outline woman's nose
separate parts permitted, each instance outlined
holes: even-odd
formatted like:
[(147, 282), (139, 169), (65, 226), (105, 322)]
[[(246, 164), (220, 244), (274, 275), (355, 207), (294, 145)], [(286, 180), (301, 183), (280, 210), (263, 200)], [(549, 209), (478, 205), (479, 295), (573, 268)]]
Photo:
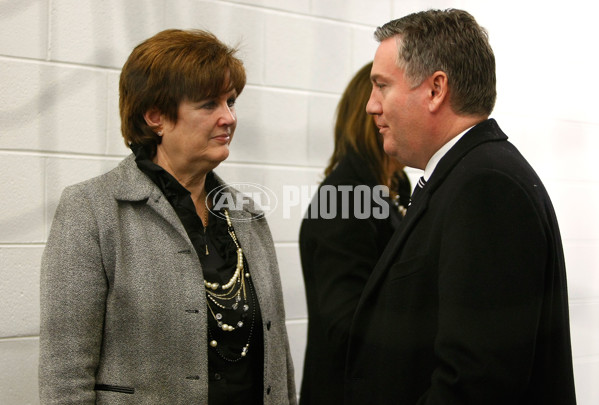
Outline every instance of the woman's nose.
[(236, 114), (234, 108), (234, 107), (229, 106), (228, 103), (225, 103), (222, 108), (221, 111), (221, 115), (219, 119), (222, 126), (223, 125), (233, 125), (236, 121)]

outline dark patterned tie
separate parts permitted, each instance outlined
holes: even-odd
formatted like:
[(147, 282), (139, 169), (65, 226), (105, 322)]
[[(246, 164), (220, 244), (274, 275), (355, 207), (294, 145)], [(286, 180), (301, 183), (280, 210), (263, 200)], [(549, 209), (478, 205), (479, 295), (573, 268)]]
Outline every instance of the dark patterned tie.
[(426, 183), (426, 179), (425, 181), (424, 177), (420, 177), (414, 190), (411, 197), (410, 201), (410, 205), (411, 207), (413, 200), (414, 202), (417, 197), (418, 193), (422, 190)]

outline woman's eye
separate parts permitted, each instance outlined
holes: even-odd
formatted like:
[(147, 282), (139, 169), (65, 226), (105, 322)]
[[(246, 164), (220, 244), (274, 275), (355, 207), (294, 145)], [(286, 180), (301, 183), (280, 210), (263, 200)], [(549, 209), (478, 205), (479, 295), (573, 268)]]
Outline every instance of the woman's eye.
[(208, 109), (214, 109), (216, 106), (216, 102), (212, 101), (210, 101), (203, 104), (202, 104), (201, 108)]
[[(219, 100), (208, 100), (200, 105), (201, 108), (206, 109), (214, 109), (218, 108), (221, 101)], [(235, 105), (236, 101), (236, 97), (229, 97), (226, 102), (228, 107), (231, 108)]]

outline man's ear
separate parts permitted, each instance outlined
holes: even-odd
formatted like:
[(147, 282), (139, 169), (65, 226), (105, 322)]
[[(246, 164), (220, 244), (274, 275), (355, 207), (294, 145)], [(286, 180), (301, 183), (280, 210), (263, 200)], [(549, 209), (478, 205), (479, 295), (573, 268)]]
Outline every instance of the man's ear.
[(427, 80), (428, 87), (429, 93), (429, 111), (434, 112), (438, 111), (448, 97), (449, 92), (448, 83), (448, 78), (446, 73), (441, 71), (435, 71)]
[(152, 107), (144, 113), (144, 118), (148, 126), (156, 131), (158, 135), (162, 134), (163, 119), (163, 115), (157, 107)]

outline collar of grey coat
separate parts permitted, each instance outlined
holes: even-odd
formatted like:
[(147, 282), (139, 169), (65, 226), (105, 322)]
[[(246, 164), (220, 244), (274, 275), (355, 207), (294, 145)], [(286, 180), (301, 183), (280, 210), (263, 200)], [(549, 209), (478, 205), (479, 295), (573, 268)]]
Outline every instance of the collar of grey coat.
[[(133, 152), (123, 160), (110, 174), (117, 177), (116, 185), (113, 189), (113, 195), (117, 201), (142, 202), (144, 201), (176, 228), (179, 233), (187, 240), (187, 234), (176, 213), (157, 185), (138, 168), (135, 159)], [(241, 246), (248, 255), (252, 256), (250, 232), (250, 223), (255, 220), (264, 217), (264, 212), (257, 208), (253, 201), (244, 198), (245, 203), (242, 210), (229, 210), (230, 216), (239, 238)], [(235, 200), (241, 193), (232, 187), (227, 187)], [(219, 176), (215, 174), (215, 179), (222, 187), (226, 184)]]
[[(134, 154), (130, 154), (117, 166), (118, 185), (113, 192), (115, 199), (122, 201), (141, 201), (153, 198), (158, 199), (163, 197), (159, 188), (136, 166)], [(243, 210), (230, 210), (231, 219), (234, 221), (252, 220), (264, 216), (264, 212), (259, 209), (251, 200), (243, 199), (248, 202), (244, 205)], [(224, 186), (227, 184), (216, 174), (213, 175), (219, 186)], [(235, 198), (242, 193), (232, 187), (227, 188)]]

